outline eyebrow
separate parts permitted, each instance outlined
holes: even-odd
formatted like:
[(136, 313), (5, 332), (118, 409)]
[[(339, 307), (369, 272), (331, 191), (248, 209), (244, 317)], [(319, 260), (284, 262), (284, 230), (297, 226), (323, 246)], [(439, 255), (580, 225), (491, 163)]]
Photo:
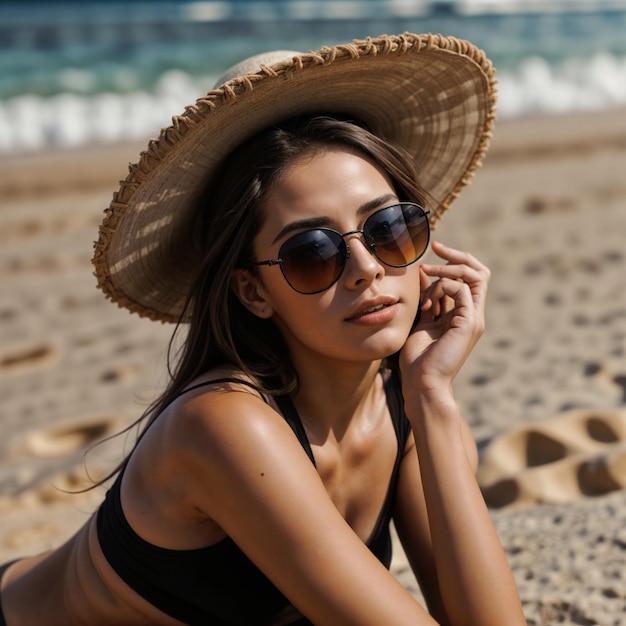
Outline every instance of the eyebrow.
[[(284, 226), (272, 241), (272, 245), (285, 236), (293, 231), (310, 229), (327, 227), (331, 224), (331, 220), (326, 216), (293, 221)], [(375, 209), (379, 208), (383, 208), (383, 205), (389, 202), (398, 202), (398, 197), (393, 193), (389, 193), (371, 200), (363, 204), (357, 209), (356, 214), (359, 217), (370, 212)]]

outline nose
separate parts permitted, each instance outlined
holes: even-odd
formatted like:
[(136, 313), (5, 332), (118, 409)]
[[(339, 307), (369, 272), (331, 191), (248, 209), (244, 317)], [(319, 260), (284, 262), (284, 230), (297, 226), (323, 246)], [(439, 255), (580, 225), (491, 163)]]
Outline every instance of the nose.
[(375, 280), (381, 277), (385, 269), (373, 253), (372, 249), (365, 243), (363, 231), (354, 231), (344, 235), (348, 251), (347, 259), (343, 279), (346, 285), (350, 288), (357, 288), (369, 285)]

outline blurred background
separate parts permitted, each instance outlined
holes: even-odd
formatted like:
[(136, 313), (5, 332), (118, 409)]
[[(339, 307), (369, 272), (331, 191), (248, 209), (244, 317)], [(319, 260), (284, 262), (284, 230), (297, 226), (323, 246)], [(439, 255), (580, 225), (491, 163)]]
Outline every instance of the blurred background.
[[(589, 624), (626, 626), (626, 119), (626, 0), (246, 0), (230, 1), (119, 0), (0, 1), (0, 563), (59, 545), (80, 525), (101, 501), (104, 488), (81, 494), (67, 494), (105, 475), (134, 441), (135, 430), (93, 449), (93, 443), (130, 425), (167, 384), (167, 346), (173, 327), (142, 319), (110, 304), (96, 287), (91, 260), (103, 209), (142, 147), (188, 105), (207, 92), (225, 69), (247, 56), (272, 49), (304, 51), (363, 37), (407, 31), (440, 33), (469, 40), (483, 48), (496, 65), (499, 82), (499, 118), (486, 164), (437, 229), (436, 238), (457, 248), (472, 251), (492, 269), (486, 333), (455, 382), (455, 394), (479, 445), (482, 460), (479, 480), (512, 565), (530, 626)], [(419, 590), (399, 547), (392, 570), (417, 598)]]
[(222, 71), (244, 57), (271, 49), (307, 50), (360, 37), (407, 31), (441, 33), (467, 39), (483, 48), (499, 70), (501, 118), (600, 109), (626, 104), (626, 0), (261, 0), (215, 1), (158, 0), (26, 2), (0, 2), (0, 156), (41, 150), (47, 147), (65, 147), (151, 137), (169, 122), (170, 116), (208, 91)]

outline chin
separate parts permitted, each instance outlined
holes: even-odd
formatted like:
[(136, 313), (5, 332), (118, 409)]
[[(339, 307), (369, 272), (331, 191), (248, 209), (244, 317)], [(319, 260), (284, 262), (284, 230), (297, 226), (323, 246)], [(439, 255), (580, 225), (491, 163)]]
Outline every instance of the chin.
[[(378, 345), (371, 345), (372, 351), (376, 353), (372, 360), (381, 359), (385, 359), (391, 357), (400, 351), (406, 342), (409, 333), (401, 333), (395, 332), (385, 337), (372, 338), (376, 343)], [(375, 340), (379, 338), (379, 342)]]

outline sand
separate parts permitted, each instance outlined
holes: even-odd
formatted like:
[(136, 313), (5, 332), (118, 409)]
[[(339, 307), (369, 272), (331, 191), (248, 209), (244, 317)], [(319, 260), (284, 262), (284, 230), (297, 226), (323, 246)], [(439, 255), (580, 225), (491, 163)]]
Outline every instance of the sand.
[[(516, 577), (529, 624), (626, 624), (626, 400), (626, 110), (508, 121), (498, 125), (486, 164), (435, 233), (444, 242), (473, 252), (493, 269), (488, 307), (487, 332), (456, 382), (456, 394), (479, 444), (481, 455), (479, 478)], [(118, 179), (125, 177), (125, 163), (136, 160), (141, 144), (101, 147), (0, 159), (0, 562), (61, 544), (84, 521), (103, 496), (102, 488), (80, 495), (65, 492), (87, 484), (85, 469), (98, 478), (120, 458), (129, 437), (120, 437), (85, 454), (93, 443), (131, 423), (164, 384), (166, 351), (171, 327), (140, 319), (110, 304), (95, 287), (90, 260), (97, 227)], [(396, 550), (393, 572), (419, 597), (401, 550)]]

